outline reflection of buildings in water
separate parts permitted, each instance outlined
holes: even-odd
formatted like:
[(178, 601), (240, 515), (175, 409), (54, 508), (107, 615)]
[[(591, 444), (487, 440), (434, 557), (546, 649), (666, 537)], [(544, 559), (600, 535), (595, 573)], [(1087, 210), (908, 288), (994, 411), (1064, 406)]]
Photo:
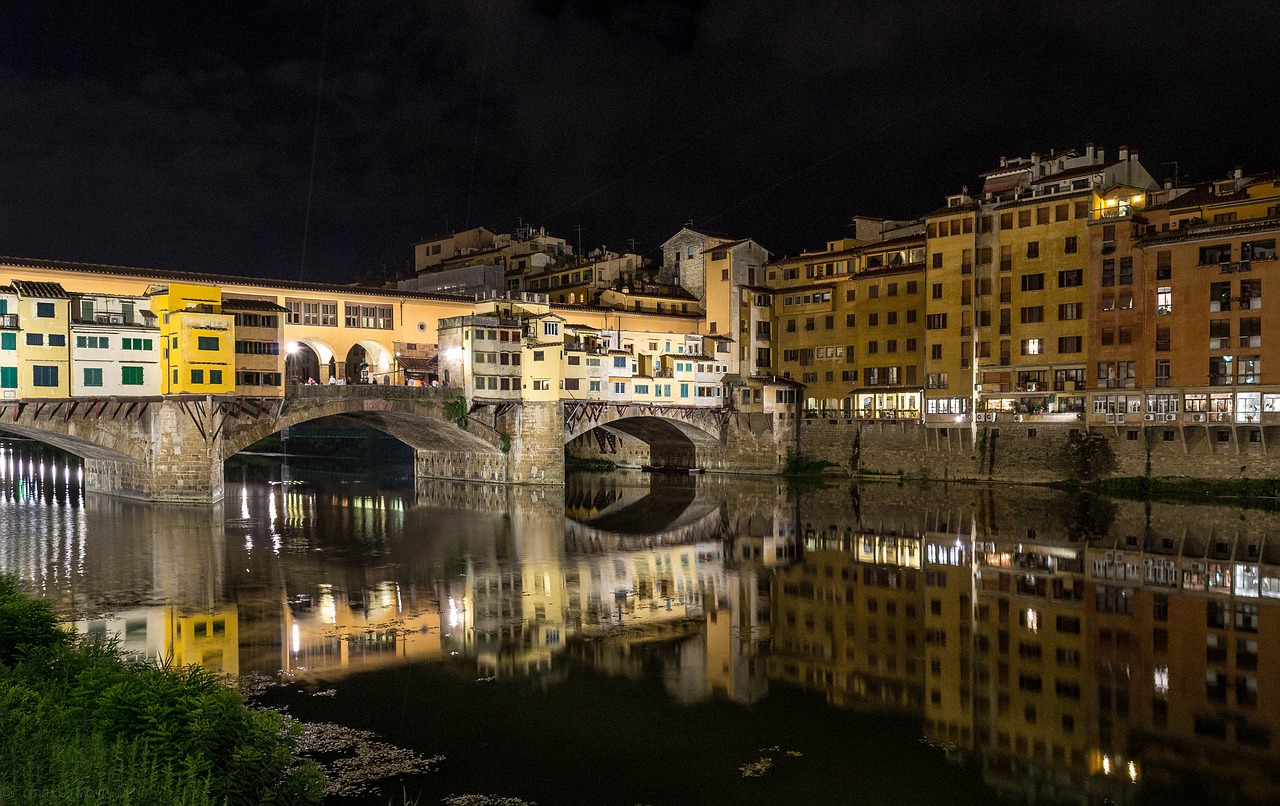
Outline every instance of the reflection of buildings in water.
[[(1280, 515), (1215, 508), (1106, 502), (1101, 515), (1089, 505), (1055, 492), (1028, 490), (1006, 500), (978, 492), (910, 494), (928, 502), (914, 521), (898, 518), (895, 500), (882, 507), (864, 497), (856, 514), (840, 504), (801, 511), (827, 526), (805, 526), (803, 560), (774, 576), (772, 677), (824, 691), (832, 702), (899, 708), (923, 716), (927, 739), (980, 764), (987, 782), (1008, 798), (1072, 803), (1129, 802), (1138, 796), (1136, 782), (1160, 783), (1182, 791), (1202, 791), (1210, 802), (1271, 803), (1280, 799), (1280, 763), (1276, 745), (1280, 710), (1266, 707), (1280, 690), (1280, 667), (1266, 653), (1280, 645), (1280, 558)], [(1081, 532), (1108, 535), (1085, 543), (1070, 537)]]
[(920, 572), (921, 540), (919, 536), (861, 534), (851, 530), (808, 529), (804, 535), (803, 558), (775, 572), (772, 619), (773, 644), (768, 664), (770, 678), (825, 692), (830, 701), (843, 706), (872, 705), (917, 710), (922, 702), (920, 602), (922, 582)]
[(305, 676), (332, 677), (336, 672), (349, 673), (416, 660), (434, 660), (442, 657), (442, 618), (457, 619), (456, 609), (443, 614), (433, 596), (422, 599), (393, 581), (383, 581), (357, 591), (344, 591), (326, 583), (319, 584), (314, 592), (293, 594), (283, 604), (281, 670)]
[(90, 637), (117, 641), (121, 651), (128, 656), (176, 667), (197, 664), (214, 673), (239, 675), (239, 640), (237, 611), (234, 604), (226, 604), (209, 611), (191, 612), (167, 605), (132, 608), (101, 618), (93, 618), (72, 622), (75, 631)]

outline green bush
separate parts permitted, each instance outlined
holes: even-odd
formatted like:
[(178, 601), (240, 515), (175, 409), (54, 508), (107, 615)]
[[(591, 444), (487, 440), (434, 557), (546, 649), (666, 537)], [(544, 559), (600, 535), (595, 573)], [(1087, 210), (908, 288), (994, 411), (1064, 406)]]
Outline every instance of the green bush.
[[(199, 667), (163, 668), (123, 660), (109, 643), (85, 641), (73, 642), (42, 614), (53, 612), (45, 607), (28, 612), (23, 641), (14, 643), (14, 661), (0, 665), (0, 758), (15, 760), (0, 766), (0, 791), (35, 792), (30, 802), (69, 803), (312, 804), (321, 802), (324, 779), (313, 762), (297, 760), (294, 753), (300, 730), (278, 713), (247, 708), (239, 694)], [(11, 580), (0, 580), (0, 606), (30, 603)]]
[(58, 619), (51, 605), (47, 602), (30, 598), (20, 593), (16, 578), (9, 576), (0, 576), (0, 664), (11, 665), (18, 660), (31, 648), (66, 643), (70, 637), (58, 628)]
[(836, 467), (834, 463), (824, 460), (815, 459), (789, 450), (786, 455), (783, 471), (785, 475), (805, 475), (822, 473), (827, 467)]

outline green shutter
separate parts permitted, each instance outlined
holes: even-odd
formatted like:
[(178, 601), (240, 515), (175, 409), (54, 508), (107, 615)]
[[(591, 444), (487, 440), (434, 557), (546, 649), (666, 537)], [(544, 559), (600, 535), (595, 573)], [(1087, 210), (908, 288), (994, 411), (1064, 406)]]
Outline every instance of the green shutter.
[(17, 367), (0, 367), (0, 388), (13, 389), (17, 388), (18, 384)]
[(0, 349), (7, 350), (16, 350), (16, 333), (11, 332), (0, 334)]
[(144, 382), (144, 368), (139, 366), (122, 366), (122, 385), (142, 385)]

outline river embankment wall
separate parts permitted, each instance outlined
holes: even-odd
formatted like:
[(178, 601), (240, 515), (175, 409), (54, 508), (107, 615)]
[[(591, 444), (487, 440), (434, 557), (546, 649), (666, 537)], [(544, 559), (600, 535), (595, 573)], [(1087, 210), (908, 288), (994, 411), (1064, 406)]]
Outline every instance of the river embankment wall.
[(1163, 424), (1156, 426), (1088, 426), (1083, 423), (982, 423), (975, 430), (969, 426), (941, 427), (910, 422), (812, 418), (801, 421), (798, 431), (799, 450), (805, 457), (827, 461), (852, 473), (944, 481), (990, 481), (1024, 483), (1049, 483), (1067, 480), (1071, 472), (1065, 454), (1069, 439), (1085, 431), (1102, 436), (1115, 458), (1113, 476), (1181, 479), (1235, 480), (1280, 477), (1280, 426), (1251, 426), (1180, 424)]

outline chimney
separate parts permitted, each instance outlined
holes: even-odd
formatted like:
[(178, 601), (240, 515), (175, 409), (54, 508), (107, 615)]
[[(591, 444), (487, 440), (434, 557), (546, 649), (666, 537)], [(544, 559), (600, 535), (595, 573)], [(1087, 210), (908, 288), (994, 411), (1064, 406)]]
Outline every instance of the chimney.
[(1040, 161), (1040, 154), (1037, 152), (1031, 152), (1031, 159), (1032, 165), (1038, 165)]
[(1164, 181), (1163, 186), (1165, 190), (1169, 190), (1173, 189), (1173, 180), (1167, 177)]
[(1121, 145), (1118, 150), (1118, 160), (1123, 162), (1129, 160), (1129, 152), (1128, 147)]
[(1233, 173), (1233, 177), (1236, 179), (1243, 179), (1243, 170), (1241, 166), (1236, 166)]
[(1129, 159), (1133, 162), (1139, 162), (1139, 152), (1135, 150), (1129, 151)]
[(1091, 165), (1094, 160), (1095, 152), (1094, 143), (1090, 142), (1086, 146), (1086, 155)]
[(1096, 149), (1096, 155), (1097, 157), (1096, 164), (1100, 164), (1105, 162), (1105, 149)]
[(1002, 155), (999, 161), (1001, 169), (1007, 167), (1007, 156)]

